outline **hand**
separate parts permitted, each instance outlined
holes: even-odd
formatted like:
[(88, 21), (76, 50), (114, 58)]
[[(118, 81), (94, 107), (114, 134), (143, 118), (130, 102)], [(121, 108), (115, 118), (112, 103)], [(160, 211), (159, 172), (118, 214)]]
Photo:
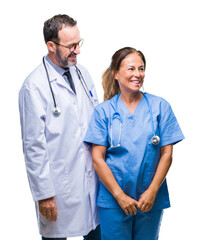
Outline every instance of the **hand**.
[(42, 216), (46, 218), (49, 222), (56, 221), (57, 219), (57, 210), (55, 200), (55, 198), (53, 197), (50, 198), (41, 200), (38, 201), (39, 207), (39, 211)]
[(137, 213), (137, 211), (136, 207), (138, 203), (137, 201), (130, 197), (125, 194), (124, 192), (121, 192), (115, 197), (119, 204), (121, 208), (122, 208), (126, 215), (134, 215), (132, 214), (136, 215)]
[(149, 189), (147, 189), (140, 197), (139, 201), (138, 202), (138, 206), (137, 204), (138, 209), (142, 212), (146, 212), (150, 211), (153, 206), (156, 196), (156, 192), (153, 191)]

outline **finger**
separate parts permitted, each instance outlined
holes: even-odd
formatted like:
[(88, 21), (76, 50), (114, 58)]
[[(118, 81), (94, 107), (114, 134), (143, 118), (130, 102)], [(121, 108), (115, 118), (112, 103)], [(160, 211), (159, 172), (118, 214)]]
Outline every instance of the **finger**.
[(147, 206), (146, 204), (145, 211), (145, 212), (149, 212), (152, 208), (153, 205), (148, 204)]
[(147, 204), (143, 204), (141, 210), (143, 212), (148, 212), (150, 210), (150, 206)]
[(144, 204), (140, 204), (140, 208), (139, 208), (141, 212), (144, 212), (146, 205)]
[(145, 204), (143, 204), (142, 209), (143, 212), (146, 212), (147, 208), (147, 205)]
[(136, 215), (137, 214), (137, 210), (134, 204), (132, 207), (132, 209), (133, 213), (131, 214)]
[(57, 208), (55, 206), (52, 211), (52, 220), (55, 221), (57, 220)]
[(127, 210), (128, 210), (129, 214), (129, 215), (133, 215), (133, 210), (131, 205)]
[(134, 204), (136, 208), (137, 207), (139, 203), (138, 201), (134, 200)]
[(123, 209), (126, 215), (129, 215), (129, 213), (127, 209)]
[(50, 209), (49, 208), (46, 212), (46, 217), (49, 222), (53, 221), (52, 220), (52, 210)]
[(46, 217), (46, 211), (42, 208), (40, 206), (39, 210), (40, 214), (44, 217)]
[(142, 202), (138, 202), (137, 208), (141, 210), (143, 203)]

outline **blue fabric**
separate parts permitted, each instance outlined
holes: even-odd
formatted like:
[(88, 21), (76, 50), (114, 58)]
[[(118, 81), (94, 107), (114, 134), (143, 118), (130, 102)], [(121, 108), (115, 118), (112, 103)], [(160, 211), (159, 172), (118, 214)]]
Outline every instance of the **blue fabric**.
[(122, 240), (157, 240), (159, 236), (160, 225), (162, 220), (163, 210), (152, 211), (145, 213), (138, 211), (136, 215), (126, 215), (121, 208), (116, 208), (112, 209), (108, 208), (101, 208), (100, 206), (99, 210), (101, 223), (101, 230), (102, 240), (111, 240), (115, 239)]
[[(146, 99), (143, 97), (139, 103), (133, 114), (132, 115), (119, 97), (116, 108), (116, 96), (109, 100), (97, 106), (92, 116), (84, 141), (89, 144), (93, 143), (107, 147), (106, 156), (106, 162), (120, 186), (126, 194), (138, 201), (140, 196), (149, 186), (153, 179), (160, 159), (160, 148), (169, 144), (175, 144), (183, 139), (184, 137), (174, 114), (169, 103), (162, 98), (146, 93), (152, 113), (155, 132), (160, 138), (160, 142), (158, 145), (154, 145), (150, 142), (153, 135), (150, 114)], [(100, 186), (97, 203), (99, 207), (110, 208), (118, 208), (119, 206), (117, 202), (112, 195), (100, 181)], [(169, 197), (166, 180), (165, 180), (160, 188), (153, 206), (152, 210), (164, 209), (170, 207)], [(121, 132), (120, 147), (115, 148), (111, 148), (111, 141), (117, 146), (119, 135), (119, 124), (116, 122), (117, 129), (115, 126), (112, 118), (116, 110), (122, 118), (122, 127)]]

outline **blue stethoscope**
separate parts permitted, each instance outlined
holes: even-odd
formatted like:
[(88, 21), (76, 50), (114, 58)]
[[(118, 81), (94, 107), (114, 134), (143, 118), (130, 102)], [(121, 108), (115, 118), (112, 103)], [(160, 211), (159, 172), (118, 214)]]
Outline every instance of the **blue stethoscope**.
[[(118, 99), (121, 93), (120, 92), (117, 96), (114, 111), (115, 109), (115, 111), (112, 117), (111, 122), (110, 132), (111, 138), (111, 148), (113, 148), (120, 147), (121, 133), (123, 121), (121, 117), (121, 116), (117, 110), (117, 105)], [(151, 139), (152, 144), (154, 145), (158, 145), (160, 141), (160, 137), (157, 135), (155, 133), (153, 119), (151, 108), (147, 97), (145, 93), (141, 92), (143, 95), (147, 103), (150, 115), (152, 131), (153, 133), (153, 137)], [(118, 142), (118, 143), (119, 144), (115, 145), (113, 143), (112, 133), (114, 131), (112, 130), (113, 120), (115, 120), (116, 119), (120, 121), (119, 133)]]
[[(58, 107), (56, 101), (56, 100), (51, 84), (49, 75), (48, 70), (46, 66), (45, 59), (45, 57), (43, 57), (43, 63), (47, 77), (47, 78), (49, 85), (53, 101), (54, 105), (53, 111), (52, 112), (54, 117), (56, 117), (60, 116), (61, 112), (61, 111)], [(86, 94), (91, 102), (94, 108), (94, 99), (93, 95), (91, 91), (88, 87), (79, 68), (75, 65), (76, 71), (79, 79), (81, 83)]]

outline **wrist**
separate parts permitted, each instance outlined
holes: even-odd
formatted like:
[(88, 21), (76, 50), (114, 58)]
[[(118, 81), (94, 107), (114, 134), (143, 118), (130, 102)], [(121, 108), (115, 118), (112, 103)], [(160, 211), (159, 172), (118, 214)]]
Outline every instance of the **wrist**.
[(112, 193), (112, 194), (117, 201), (123, 193), (122, 189), (119, 190)]
[(47, 201), (54, 200), (54, 197), (51, 197), (49, 198), (38, 200), (39, 203), (46, 202)]
[(148, 189), (152, 192), (152, 193), (157, 194), (159, 190), (159, 186), (152, 183), (149, 187)]

